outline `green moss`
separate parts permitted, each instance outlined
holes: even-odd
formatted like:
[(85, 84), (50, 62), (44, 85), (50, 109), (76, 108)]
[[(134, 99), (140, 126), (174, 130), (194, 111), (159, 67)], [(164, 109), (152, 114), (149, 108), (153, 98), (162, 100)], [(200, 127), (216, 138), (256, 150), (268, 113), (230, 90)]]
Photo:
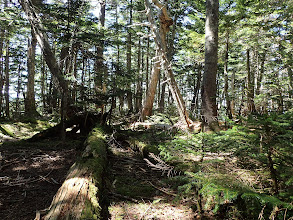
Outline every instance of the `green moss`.
[(88, 200), (86, 200), (85, 203), (85, 207), (82, 212), (81, 219), (90, 219), (94, 220), (101, 219), (100, 213), (101, 209), (100, 206), (96, 207), (97, 206), (94, 206), (92, 202)]
[(91, 198), (91, 201), (86, 201), (84, 210), (83, 210), (81, 219), (101, 219), (101, 212), (102, 208), (99, 202), (100, 190), (102, 186), (102, 182), (104, 170), (106, 166), (107, 156), (106, 145), (105, 140), (105, 136), (101, 128), (95, 128), (89, 135), (87, 141), (85, 142), (87, 146), (81, 159), (79, 162), (80, 166), (88, 169), (92, 174), (93, 179), (89, 187), (89, 194), (90, 192), (89, 198)]
[(0, 130), (3, 134), (11, 137), (15, 137), (14, 133), (3, 125), (1, 127), (0, 125)]
[(117, 176), (116, 179), (117, 180), (115, 185), (117, 193), (123, 195), (133, 198), (145, 197), (149, 197), (150, 195), (154, 194), (155, 190), (152, 186), (137, 180), (138, 179), (132, 178), (128, 177), (130, 176), (124, 175), (126, 176)]

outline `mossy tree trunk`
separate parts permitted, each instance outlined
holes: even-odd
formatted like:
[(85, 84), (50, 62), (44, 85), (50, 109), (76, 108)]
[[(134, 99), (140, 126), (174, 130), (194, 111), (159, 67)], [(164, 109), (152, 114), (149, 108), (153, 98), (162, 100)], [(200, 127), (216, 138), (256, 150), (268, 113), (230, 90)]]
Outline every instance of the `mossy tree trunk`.
[(37, 219), (51, 220), (56, 219), (102, 219), (101, 215), (102, 207), (99, 199), (100, 195), (100, 191), (102, 187), (103, 175), (106, 164), (107, 157), (106, 146), (103, 131), (99, 128), (95, 128), (90, 134), (86, 142), (86, 147), (81, 157), (70, 169), (66, 179), (54, 197), (52, 202), (45, 215), (41, 217), (41, 213), (37, 211)]

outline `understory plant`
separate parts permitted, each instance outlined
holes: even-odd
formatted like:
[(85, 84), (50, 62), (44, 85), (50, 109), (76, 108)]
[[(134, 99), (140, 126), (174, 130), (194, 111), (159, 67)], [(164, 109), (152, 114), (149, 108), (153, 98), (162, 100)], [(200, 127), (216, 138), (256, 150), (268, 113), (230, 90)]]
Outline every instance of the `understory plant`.
[(288, 219), (293, 216), (293, 179), (292, 175), (293, 171), (293, 113), (289, 112), (282, 115), (277, 114), (263, 115), (251, 115), (241, 123), (231, 123), (231, 129), (217, 133), (179, 134), (170, 141), (159, 146), (161, 156), (176, 168), (184, 171), (184, 175), (175, 178), (183, 178), (189, 180), (179, 187), (181, 194), (193, 201), (196, 210), (200, 213), (211, 212), (220, 219), (224, 218), (233, 219)]

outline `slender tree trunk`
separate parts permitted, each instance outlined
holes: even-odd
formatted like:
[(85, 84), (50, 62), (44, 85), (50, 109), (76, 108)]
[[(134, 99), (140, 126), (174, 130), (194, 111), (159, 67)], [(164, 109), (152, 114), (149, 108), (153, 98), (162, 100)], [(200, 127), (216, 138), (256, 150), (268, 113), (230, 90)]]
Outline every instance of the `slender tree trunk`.
[[(128, 30), (127, 43), (126, 47), (127, 52), (126, 56), (127, 62), (127, 74), (129, 78), (131, 78), (132, 72), (132, 64), (131, 60), (132, 56), (132, 38), (131, 29), (129, 26)], [(128, 112), (133, 112), (133, 100), (131, 88), (131, 82), (128, 82), (128, 89), (126, 95), (127, 96)], [(128, 24), (131, 25), (132, 25), (132, 16), (133, 4), (132, 0), (130, 0), (129, 15), (129, 20)]]
[(22, 62), (21, 64), (21, 59), (19, 59), (18, 62), (18, 75), (17, 84), (16, 93), (17, 91), (16, 99), (15, 114), (16, 117), (18, 118), (20, 115), (20, 104), (19, 99), (21, 87), (21, 81), (22, 83), (21, 76), (21, 68)]
[(154, 103), (157, 103), (157, 107), (159, 104), (161, 94), (161, 90), (160, 86), (161, 82), (161, 73), (159, 76), (159, 79), (157, 87), (157, 96), (156, 94), (157, 101)]
[(232, 118), (235, 117), (235, 72), (233, 71), (231, 79), (231, 96), (233, 96), (229, 98), (231, 98), (231, 111), (230, 109), (232, 117)]
[(226, 113), (230, 120), (231, 118), (232, 120), (231, 107), (231, 102), (228, 90), (229, 86), (228, 75), (228, 68), (229, 50), (229, 32), (227, 32), (226, 41), (225, 59), (224, 66), (224, 83), (225, 81), (224, 88), (224, 92), (226, 103)]
[(138, 52), (137, 67), (138, 65), (137, 73), (138, 71), (138, 76), (136, 88), (136, 96), (135, 100), (136, 102), (135, 109), (136, 113), (140, 111), (142, 107), (142, 65), (143, 59), (142, 54), (141, 39), (139, 39)]
[[(72, 94), (72, 101), (75, 105), (77, 102), (77, 85), (78, 85), (77, 81), (74, 81), (73, 85)], [(74, 56), (74, 60), (73, 58), (74, 63), (73, 64), (73, 75), (76, 80), (77, 78), (77, 63), (78, 51), (75, 51)]]
[(218, 48), (218, 22), (219, 0), (206, 0), (206, 13), (205, 36), (205, 68), (203, 77), (202, 92), (202, 114), (203, 120), (204, 130), (213, 130), (218, 131), (219, 129), (217, 117), (217, 112), (216, 97), (217, 91), (216, 78), (217, 74)]
[(293, 90), (293, 74), (292, 67), (291, 69), (288, 65), (287, 70), (288, 73), (289, 79), (291, 90)]
[(195, 111), (198, 107), (198, 98), (201, 84), (202, 74), (202, 67), (199, 63), (197, 66), (198, 67), (198, 71), (197, 71), (198, 73), (196, 79), (196, 83), (194, 78), (194, 86), (193, 97), (191, 105), (191, 111), (194, 112), (195, 112)]
[(162, 84), (161, 91), (161, 95), (159, 103), (159, 112), (162, 113), (164, 112), (165, 106), (165, 97), (166, 89), (167, 79), (164, 75), (163, 82), (160, 84)]
[(5, 114), (7, 119), (11, 118), (10, 117), (9, 93), (10, 79), (9, 72), (9, 60), (10, 53), (9, 55), (10, 50), (9, 45), (10, 43), (8, 39), (6, 42), (6, 48), (5, 65)]
[(35, 100), (35, 88), (34, 90), (35, 84), (35, 57), (37, 42), (37, 40), (34, 34), (33, 29), (31, 32), (31, 40), (28, 41), (28, 52), (27, 61), (28, 77), (27, 90), (25, 102), (25, 114), (30, 117), (38, 116), (37, 115)]
[[(150, 48), (150, 40), (148, 36), (147, 40), (147, 48), (146, 63), (146, 94), (148, 93), (149, 77), (149, 64)], [(150, 29), (148, 29), (148, 35), (150, 34)]]
[(261, 64), (259, 73), (257, 78), (256, 93), (255, 91), (256, 95), (260, 95), (261, 91), (261, 84), (263, 79), (265, 68), (264, 69), (265, 61), (265, 53), (263, 53), (261, 59)]
[(5, 30), (1, 28), (0, 33), (0, 118), (2, 115), (2, 111), (3, 95), (4, 78), (3, 75), (3, 48), (4, 42)]
[(250, 63), (250, 51), (248, 48), (246, 52), (247, 56), (247, 109), (249, 113), (255, 112), (254, 95), (254, 74), (252, 70), (251, 72)]
[(41, 70), (41, 92), (43, 107), (43, 112), (45, 113), (47, 109), (47, 93), (48, 95), (47, 86), (48, 86), (47, 83), (47, 72), (45, 64), (43, 57), (41, 59), (41, 67), (42, 65)]

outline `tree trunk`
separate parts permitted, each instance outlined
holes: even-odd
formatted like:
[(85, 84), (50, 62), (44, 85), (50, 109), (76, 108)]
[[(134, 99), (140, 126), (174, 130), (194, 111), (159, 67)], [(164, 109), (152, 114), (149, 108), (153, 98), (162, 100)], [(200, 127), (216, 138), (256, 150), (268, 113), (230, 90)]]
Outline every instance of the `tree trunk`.
[(35, 88), (34, 90), (35, 82), (35, 57), (37, 42), (37, 40), (34, 34), (33, 30), (31, 30), (31, 41), (28, 41), (28, 45), (27, 64), (28, 76), (27, 89), (25, 103), (25, 114), (29, 117), (33, 117), (38, 115), (37, 110), (36, 112), (35, 95)]
[[(127, 60), (127, 74), (130, 79), (132, 75), (132, 64), (131, 60), (132, 54), (132, 39), (131, 28), (129, 27), (128, 30), (127, 43), (126, 47), (127, 52), (126, 56)], [(131, 82), (126, 83), (128, 84), (127, 87), (128, 87), (126, 95), (127, 96), (128, 112), (133, 112), (133, 107), (131, 86)], [(130, 0), (129, 17), (129, 26), (131, 25), (132, 25), (132, 11), (133, 5), (132, 0)]]
[(250, 63), (250, 51), (248, 48), (246, 52), (247, 54), (247, 107), (248, 113), (250, 113), (255, 112), (254, 95), (254, 74), (252, 70), (251, 72)]
[(26, 14), (29, 21), (33, 29), (38, 42), (41, 49), (43, 53), (44, 58), (53, 76), (56, 77), (58, 83), (62, 92), (66, 91), (68, 89), (68, 85), (61, 70), (51, 47), (46, 33), (44, 32), (45, 28), (42, 26), (40, 18), (35, 12), (33, 9), (34, 6), (32, 5), (30, 1), (26, 0), (20, 0), (21, 6), (22, 4), (23, 9)]
[(3, 75), (3, 48), (4, 42), (5, 30), (1, 28), (0, 35), (0, 118), (2, 115), (2, 111), (3, 95), (4, 78)]
[[(104, 63), (104, 40), (102, 40), (96, 46), (96, 50), (95, 71), (95, 78), (94, 76), (95, 84), (95, 90), (98, 101), (102, 101), (101, 98), (106, 92), (106, 87), (105, 83), (106, 77), (105, 78), (106, 71), (106, 67)], [(100, 26), (101, 38), (103, 39), (104, 37), (105, 16), (106, 1), (105, 0), (102, 0), (98, 1), (97, 13), (97, 17), (99, 21)], [(103, 108), (105, 108), (104, 104), (100, 105), (97, 105), (97, 108), (101, 108), (101, 112), (103, 113), (105, 109)]]
[(139, 38), (138, 52), (137, 67), (138, 65), (137, 73), (138, 71), (138, 76), (136, 88), (136, 95), (135, 102), (136, 100), (135, 109), (136, 113), (137, 113), (141, 110), (142, 106), (142, 73), (143, 69), (142, 66), (143, 60), (143, 56), (141, 44), (141, 39)]
[(16, 99), (15, 114), (16, 117), (18, 118), (20, 115), (20, 105), (19, 98), (21, 87), (22, 80), (20, 79), (22, 78), (21, 75), (21, 68), (22, 62), (21, 64), (21, 59), (19, 59), (18, 62), (18, 75), (17, 84), (16, 93), (17, 91)]
[(165, 76), (163, 79), (161, 90), (161, 95), (159, 103), (159, 112), (162, 113), (164, 112), (165, 106), (165, 97), (166, 89), (167, 79)]
[(235, 72), (233, 71), (231, 79), (231, 97), (232, 95), (231, 102), (231, 111), (230, 109), (232, 117), (232, 118), (235, 117)]
[(204, 130), (213, 130), (218, 131), (219, 129), (217, 115), (217, 109), (216, 100), (217, 88), (216, 84), (217, 68), (218, 57), (217, 53), (218, 49), (218, 22), (219, 0), (206, 0), (206, 13), (205, 36), (205, 66), (203, 78), (202, 91), (202, 114), (203, 120)]
[[(169, 61), (170, 63), (172, 59), (175, 52), (174, 45), (175, 36), (177, 28), (176, 30), (177, 17), (178, 18), (177, 14), (175, 14), (174, 22), (171, 36), (169, 40), (168, 41), (168, 47), (166, 48), (167, 52), (167, 57)], [(159, 112), (163, 113), (165, 108), (165, 93), (167, 81), (167, 77), (165, 75), (163, 78), (163, 83), (160, 84), (162, 84), (161, 91), (161, 95), (159, 103)]]
[(260, 95), (262, 79), (263, 79), (265, 68), (264, 69), (265, 61), (265, 53), (263, 53), (261, 59), (261, 65), (259, 73), (257, 79), (256, 95)]
[(9, 91), (10, 82), (9, 71), (9, 60), (10, 56), (9, 51), (10, 53), (9, 42), (10, 44), (9, 40), (7, 40), (6, 44), (6, 48), (5, 65), (5, 114), (8, 120), (10, 118), (10, 114)]
[[(37, 212), (37, 215), (35, 219), (42, 219), (46, 220), (53, 219), (103, 219), (102, 212), (102, 205), (100, 200), (101, 192), (103, 185), (103, 177), (105, 170), (107, 157), (106, 146), (104, 136), (100, 130), (97, 127), (89, 136), (86, 142), (86, 147), (82, 155), (82, 158), (71, 167), (66, 179), (54, 197), (50, 206), (46, 211), (46, 213)], [(45, 217), (40, 215), (45, 214)]]
[(156, 58), (155, 56), (153, 68), (150, 81), (148, 87), (146, 98), (142, 111), (141, 115), (141, 119), (145, 121), (146, 117), (152, 115), (152, 110), (155, 96), (160, 74), (160, 69), (161, 65), (158, 53), (158, 50), (156, 53)]
[(46, 70), (45, 66), (44, 59), (41, 58), (41, 94), (43, 106), (43, 113), (45, 113), (47, 108), (47, 104), (46, 99), (47, 101), (46, 94), (47, 82), (46, 84), (47, 78)]
[(231, 118), (232, 120), (231, 107), (231, 102), (228, 90), (229, 86), (228, 75), (228, 68), (229, 50), (229, 32), (227, 32), (226, 41), (226, 45), (225, 56), (224, 61), (225, 59), (224, 66), (224, 83), (225, 81), (224, 88), (224, 92), (226, 104), (226, 113), (230, 120)]
[(180, 119), (186, 122), (187, 126), (191, 123), (186, 110), (184, 102), (179, 89), (175, 80), (172, 69), (171, 64), (168, 59), (167, 54), (166, 35), (169, 30), (169, 28), (173, 23), (173, 21), (168, 15), (166, 6), (157, 0), (151, 0), (156, 6), (159, 10), (160, 28), (158, 33), (154, 19), (154, 16), (149, 0), (145, 0), (146, 13), (149, 21), (151, 25), (152, 30), (155, 36), (154, 39), (159, 51), (159, 55), (161, 56), (162, 61), (161, 61), (164, 67), (165, 75), (167, 79), (172, 95), (175, 101), (176, 106), (179, 113)]
[(195, 112), (198, 107), (198, 100), (199, 92), (201, 84), (202, 74), (202, 67), (199, 63), (198, 66), (198, 73), (196, 79), (196, 83), (194, 78), (194, 86), (193, 97), (191, 105), (191, 111), (194, 112)]
[[(68, 82), (65, 80), (64, 75), (57, 61), (49, 42), (47, 34), (44, 31), (45, 29), (42, 24), (39, 15), (35, 13), (34, 6), (29, 0), (19, 0), (22, 7), (27, 16), (28, 19), (34, 32), (43, 55), (46, 62), (53, 76), (56, 77), (58, 85), (61, 90), (62, 98), (62, 102), (61, 106), (62, 106), (61, 112), (62, 110), (61, 118), (64, 124), (64, 122), (68, 103)], [(63, 140), (65, 135), (65, 130), (62, 130), (61, 136)]]
[[(148, 36), (147, 40), (147, 48), (146, 63), (146, 94), (148, 93), (149, 77), (149, 65), (150, 67), (149, 63), (150, 49), (150, 39)], [(150, 34), (150, 29), (148, 29), (148, 35)]]

